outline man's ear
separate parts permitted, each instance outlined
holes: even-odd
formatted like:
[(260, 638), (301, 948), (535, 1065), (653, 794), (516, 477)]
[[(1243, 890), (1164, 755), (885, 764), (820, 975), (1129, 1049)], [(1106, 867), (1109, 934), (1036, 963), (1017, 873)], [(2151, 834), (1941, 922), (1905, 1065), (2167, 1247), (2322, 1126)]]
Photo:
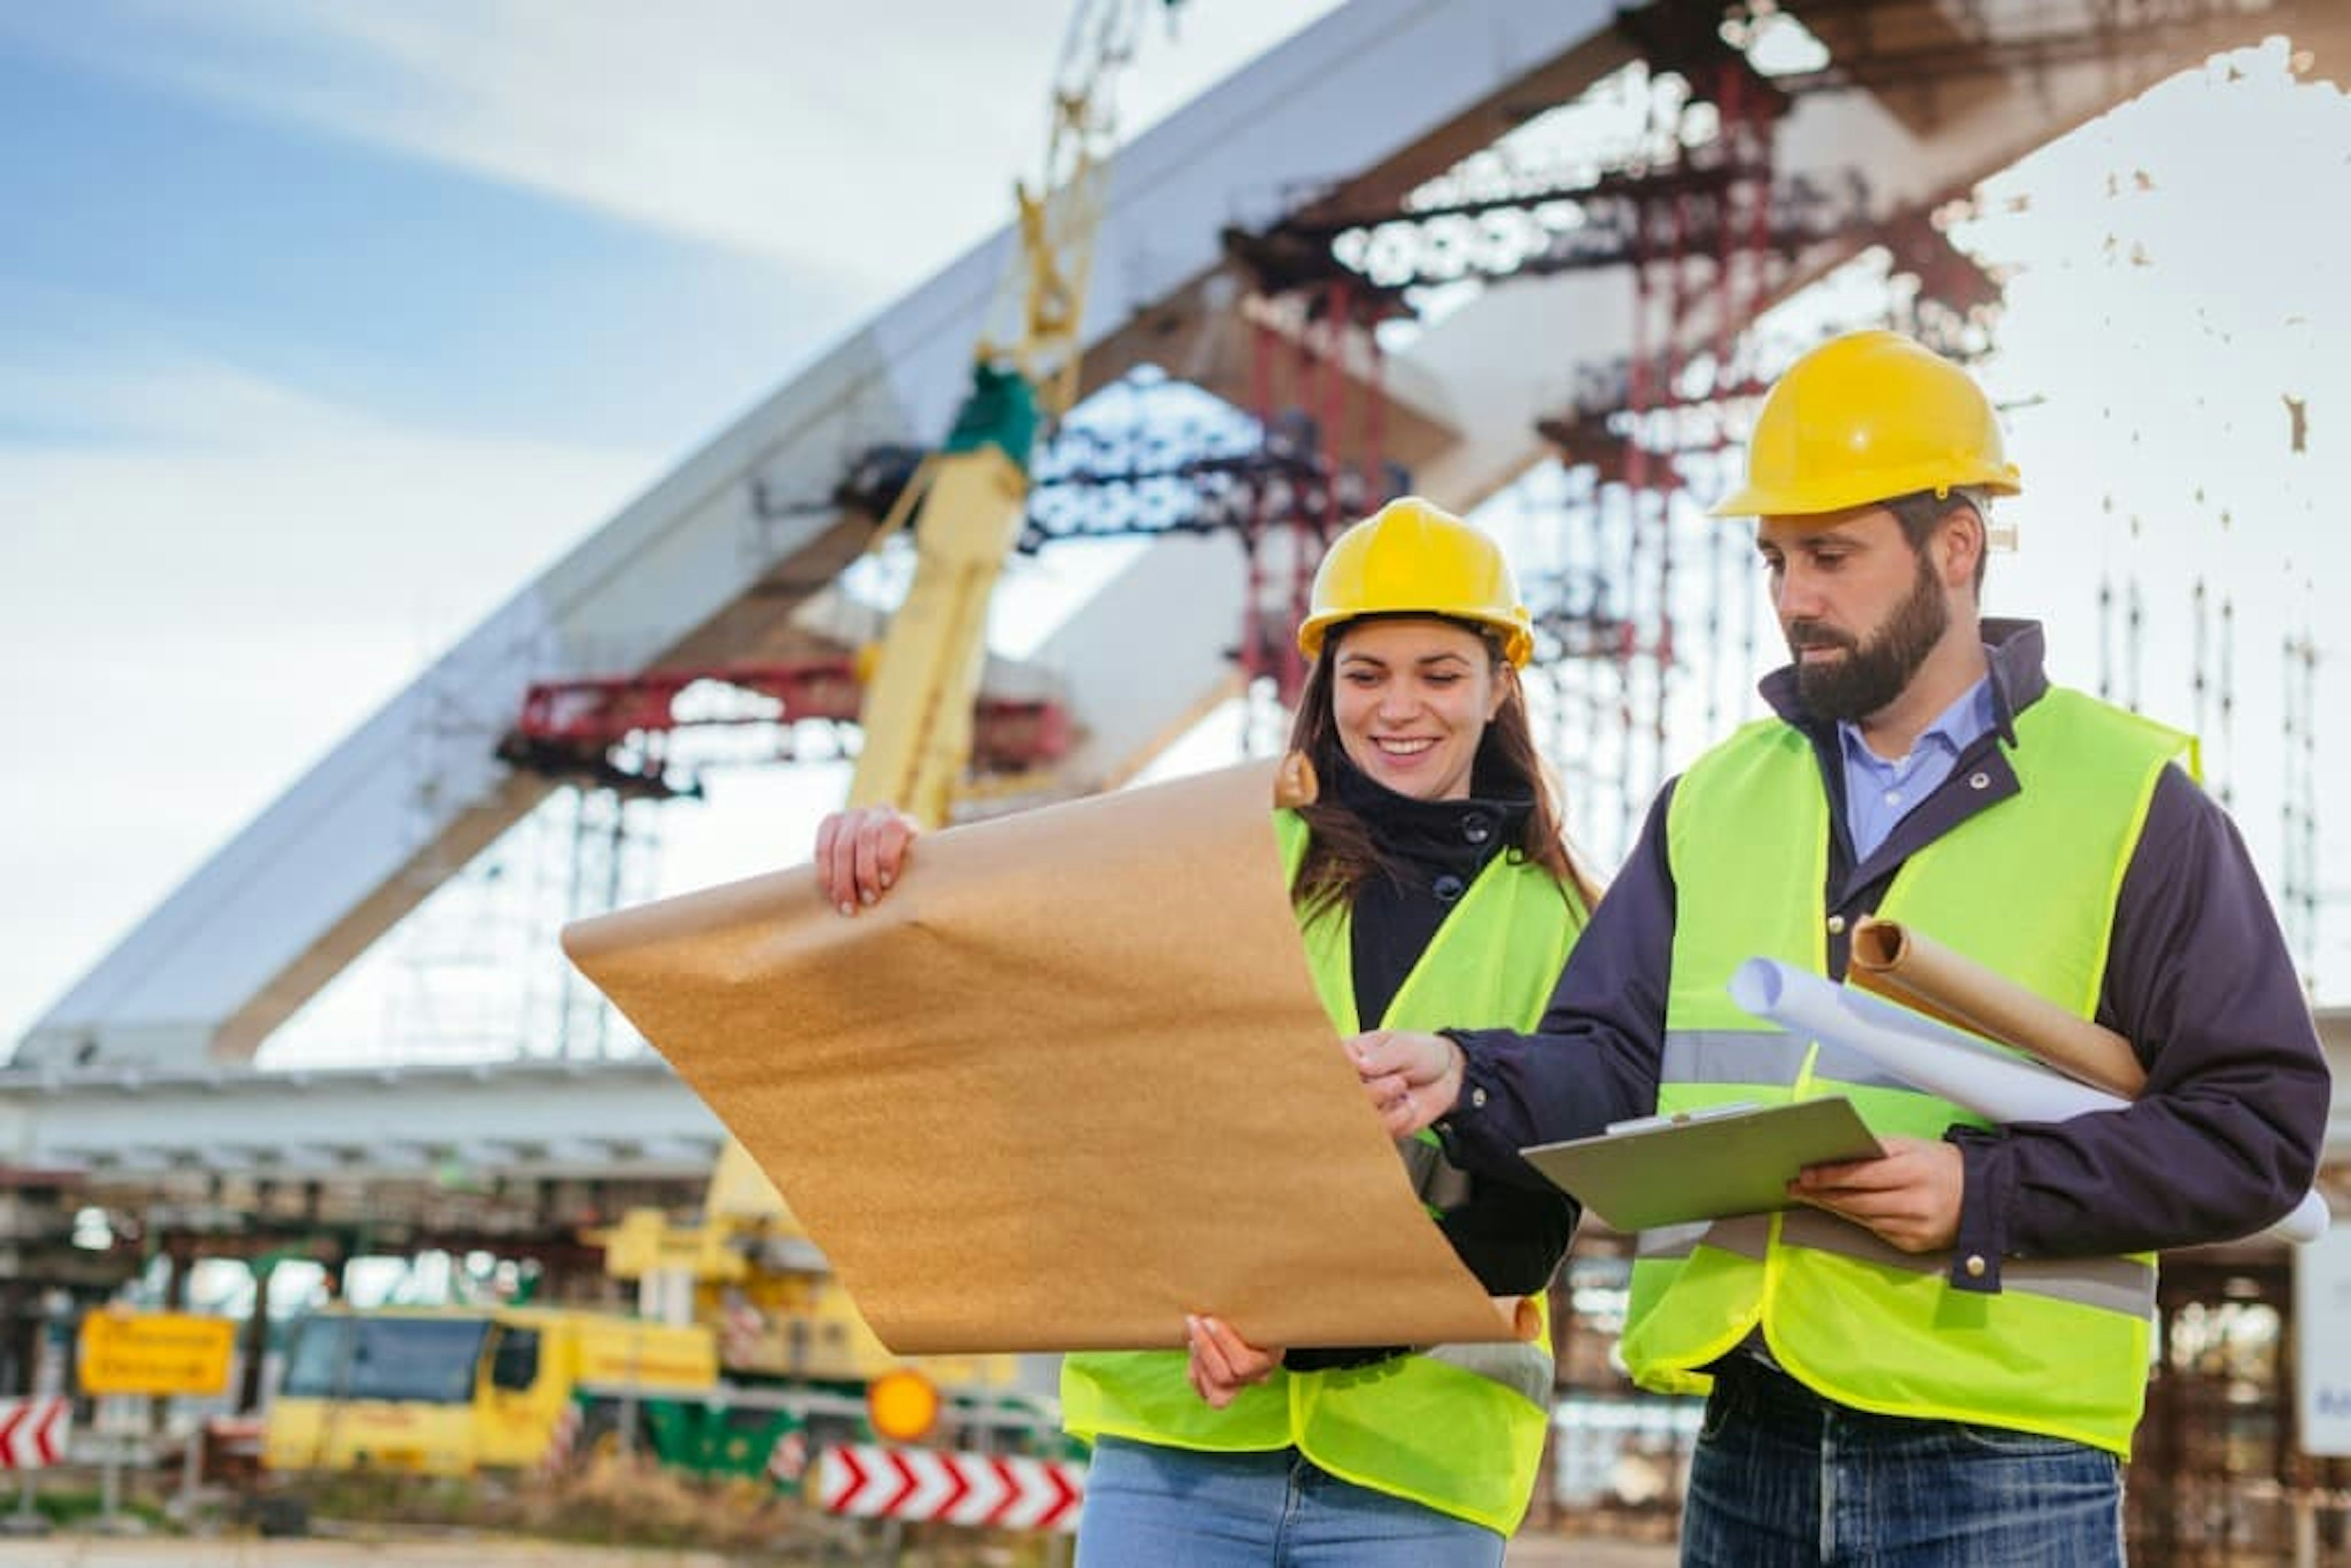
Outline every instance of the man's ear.
[(1987, 523), (1980, 511), (1972, 502), (1959, 500), (1943, 515), (1933, 538), (1933, 546), (1938, 553), (1938, 568), (1946, 584), (1952, 587), (1972, 587), (1988, 544)]

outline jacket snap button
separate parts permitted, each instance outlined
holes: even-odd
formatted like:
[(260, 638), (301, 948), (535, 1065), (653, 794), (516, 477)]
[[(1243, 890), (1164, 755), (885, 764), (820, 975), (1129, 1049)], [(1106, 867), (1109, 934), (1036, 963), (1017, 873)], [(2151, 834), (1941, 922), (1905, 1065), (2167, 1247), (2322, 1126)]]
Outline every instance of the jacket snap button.
[(1492, 836), (1493, 825), (1485, 815), (1472, 813), (1464, 817), (1461, 822), (1461, 831), (1467, 842), (1475, 845), (1485, 843)]
[(1436, 877), (1431, 885), (1431, 891), (1440, 902), (1449, 904), (1460, 898), (1466, 889), (1466, 884), (1460, 877), (1450, 873), (1445, 873)]

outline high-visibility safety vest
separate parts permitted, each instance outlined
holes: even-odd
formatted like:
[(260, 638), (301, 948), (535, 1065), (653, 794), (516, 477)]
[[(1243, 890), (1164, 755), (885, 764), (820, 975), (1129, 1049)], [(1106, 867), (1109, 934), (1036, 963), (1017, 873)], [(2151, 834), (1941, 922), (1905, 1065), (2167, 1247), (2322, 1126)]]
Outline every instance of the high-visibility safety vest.
[[(1075, 1353), (1063, 1359), (1061, 1395), (1066, 1428), (1089, 1441), (1106, 1435), (1170, 1448), (1226, 1452), (1296, 1449), (1330, 1475), (1509, 1534), (1524, 1516), (1541, 1459), (1553, 1382), (1547, 1317), (1534, 1343), (1438, 1346), (1361, 1368), (1274, 1373), (1219, 1411), (1203, 1402), (1186, 1381), (1187, 1356), (1181, 1352)], [(1529, 1030), (1537, 1022), (1586, 915), (1579, 898), (1541, 867), (1503, 854), (1489, 862), (1443, 921), (1379, 1022), (1384, 1027), (1428, 1030), (1473, 1023)], [(1301, 932), (1316, 988), (1335, 1027), (1347, 1033), (1361, 1029), (1353, 991), (1350, 918), (1343, 907), (1311, 923)], [(1286, 870), (1293, 878), (1306, 846), (1307, 828), (1293, 812), (1275, 813)]]
[[(1858, 1226), (1803, 1207), (1642, 1236), (1622, 1350), (1636, 1381), (1656, 1390), (1703, 1393), (1711, 1380), (1695, 1371), (1737, 1346), (1759, 1323), (1771, 1352), (1787, 1371), (1824, 1396), (1858, 1409), (2037, 1432), (2126, 1454), (2143, 1401), (2157, 1273), (2153, 1256), (2004, 1260), (1998, 1293), (1950, 1290), (1949, 1252), (1905, 1254)], [(1663, 1113), (1737, 1101), (1770, 1103), (1844, 1093), (1876, 1134), (1938, 1139), (1950, 1124), (1984, 1120), (1878, 1071), (1858, 1055), (1790, 1035), (1743, 1012), (1725, 989), (1737, 965), (1758, 955), (1826, 973), (1829, 804), (1812, 742), (1784, 722), (1752, 723), (1701, 758), (1677, 784), (1666, 823), (1677, 910), (1658, 1106)], [(2094, 1014), (2106, 962), (2116, 901), (2163, 768), (2193, 757), (2188, 737), (2076, 693), (2054, 688), (2015, 717), (2017, 793), (1986, 806), (1907, 860), (1876, 915), (1915, 926), (2083, 1018)], [(1991, 775), (1959, 775), (1946, 788), (1989, 789)]]

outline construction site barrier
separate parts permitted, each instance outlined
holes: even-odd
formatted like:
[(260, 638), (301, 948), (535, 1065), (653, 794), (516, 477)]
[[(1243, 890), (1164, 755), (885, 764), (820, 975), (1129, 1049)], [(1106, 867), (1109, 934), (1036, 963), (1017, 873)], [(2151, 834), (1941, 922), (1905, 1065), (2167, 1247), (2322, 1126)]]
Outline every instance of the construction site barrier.
[(858, 1517), (943, 1522), (991, 1530), (1073, 1531), (1081, 1508), (1084, 1466), (1072, 1462), (871, 1445), (840, 1445), (820, 1450), (815, 1488), (818, 1504), (829, 1512)]
[(26, 1399), (0, 1400), (0, 1470), (30, 1470), (51, 1467), (63, 1461), (70, 1431), (70, 1401), (61, 1396)]

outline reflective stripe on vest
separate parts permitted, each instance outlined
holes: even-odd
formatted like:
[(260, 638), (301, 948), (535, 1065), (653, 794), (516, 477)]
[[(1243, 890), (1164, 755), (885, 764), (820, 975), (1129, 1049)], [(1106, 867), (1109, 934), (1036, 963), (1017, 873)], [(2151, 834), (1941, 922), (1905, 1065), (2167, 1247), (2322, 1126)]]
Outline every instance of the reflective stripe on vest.
[[(1082, 1353), (1064, 1357), (1061, 1387), (1065, 1426), (1088, 1440), (1105, 1434), (1165, 1446), (1217, 1451), (1264, 1451), (1293, 1447), (1331, 1475), (1510, 1534), (1522, 1519), (1540, 1467), (1553, 1384), (1547, 1317), (1536, 1343), (1440, 1346), (1359, 1369), (1274, 1374), (1218, 1412), (1190, 1389), (1181, 1352)], [(1537, 1022), (1585, 916), (1579, 901), (1541, 867), (1497, 857), (1447, 915), (1380, 1021), (1385, 1027), (1423, 1029), (1486, 1024), (1528, 1029)], [(1360, 1029), (1353, 989), (1350, 919), (1343, 908), (1302, 929), (1312, 981), (1335, 1027), (1347, 1033)], [(1304, 821), (1286, 810), (1276, 815), (1287, 873), (1293, 877), (1307, 843)], [(1416, 1168), (1442, 1166), (1416, 1149)]]
[[(1646, 1386), (1698, 1393), (1710, 1381), (1697, 1372), (1758, 1326), (1782, 1365), (1827, 1396), (1858, 1408), (2046, 1433), (2126, 1454), (2142, 1406), (2156, 1275), (2153, 1257), (2002, 1260), (2002, 1291), (1993, 1295), (1949, 1289), (1949, 1253), (1906, 1254), (1823, 1210), (1801, 1208), (1641, 1237), (1623, 1354)], [(1773, 718), (1748, 727), (1698, 761), (1677, 785), (1666, 824), (1677, 913), (1658, 1110), (1672, 1111), (1742, 1099), (1768, 1103), (1843, 1092), (1877, 1134), (1938, 1139), (1949, 1125), (1982, 1120), (1911, 1087), (1855, 1055), (1788, 1035), (1747, 1015), (1729, 999), (1725, 983), (1737, 964), (1758, 955), (1826, 972), (1829, 807), (1813, 748), (1802, 733)], [(2084, 1018), (2095, 1011), (2116, 896), (2162, 768), (2190, 753), (2184, 737), (2071, 691), (2053, 690), (2016, 717), (2015, 794), (1985, 806), (1903, 864), (1877, 915), (1904, 921)], [(1992, 775), (1977, 771), (1946, 787), (1990, 789)]]

